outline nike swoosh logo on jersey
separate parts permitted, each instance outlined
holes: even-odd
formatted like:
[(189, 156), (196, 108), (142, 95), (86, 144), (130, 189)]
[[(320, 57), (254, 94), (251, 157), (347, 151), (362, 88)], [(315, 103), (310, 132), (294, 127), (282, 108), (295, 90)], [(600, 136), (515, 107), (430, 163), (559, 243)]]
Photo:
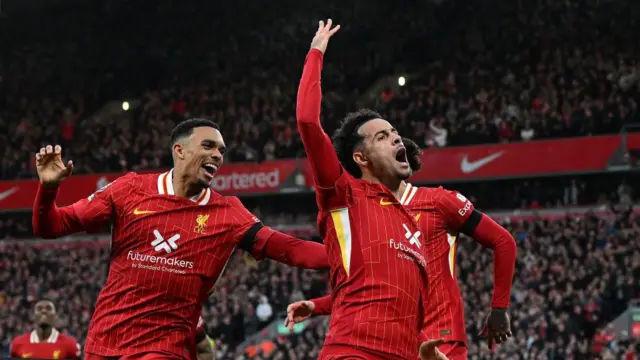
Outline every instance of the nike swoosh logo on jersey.
[(18, 191), (18, 187), (13, 187), (0, 193), (0, 201), (4, 200), (5, 199), (14, 193)]
[(480, 159), (470, 162), (467, 155), (464, 155), (461, 164), (461, 171), (466, 174), (471, 173), (477, 170), (495, 160), (502, 156), (504, 154), (504, 150), (499, 152), (495, 153)]
[(141, 215), (153, 213), (156, 211), (140, 210), (136, 208), (133, 212), (134, 215)]
[(380, 205), (385, 206), (389, 205), (398, 204), (397, 202), (389, 202), (382, 199), (380, 201)]
[(415, 215), (414, 218), (415, 221), (418, 222), (421, 216), (421, 213), (419, 213)]

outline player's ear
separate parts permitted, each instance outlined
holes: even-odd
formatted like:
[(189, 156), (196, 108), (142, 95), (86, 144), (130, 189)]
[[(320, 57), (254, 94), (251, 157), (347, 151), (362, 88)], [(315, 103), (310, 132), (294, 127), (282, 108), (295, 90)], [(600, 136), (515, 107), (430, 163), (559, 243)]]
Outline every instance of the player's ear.
[(185, 155), (184, 152), (185, 149), (182, 143), (180, 142), (176, 142), (173, 146), (173, 154), (174, 158), (184, 160)]
[(355, 151), (352, 158), (357, 165), (363, 167), (367, 167), (369, 161), (365, 154), (361, 151)]

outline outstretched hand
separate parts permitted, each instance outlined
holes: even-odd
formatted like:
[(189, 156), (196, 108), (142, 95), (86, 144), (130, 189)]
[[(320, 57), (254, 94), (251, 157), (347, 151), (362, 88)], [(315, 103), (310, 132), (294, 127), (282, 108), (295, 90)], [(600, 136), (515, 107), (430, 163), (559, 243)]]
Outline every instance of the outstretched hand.
[(287, 308), (287, 317), (285, 320), (284, 325), (288, 327), (290, 331), (293, 331), (294, 325), (307, 319), (312, 315), (315, 308), (315, 304), (311, 301), (304, 300), (292, 303)]
[(340, 29), (340, 25), (336, 25), (336, 26), (332, 28), (332, 20), (328, 19), (326, 25), (323, 20), (319, 22), (319, 26), (317, 31), (312, 41), (311, 46), (312, 49), (318, 49), (324, 54), (326, 50), (328, 43), (329, 39)]
[(58, 145), (54, 146), (48, 145), (40, 149), (38, 153), (36, 153), (36, 165), (37, 171), (41, 184), (47, 187), (57, 187), (61, 181), (71, 175), (73, 167), (72, 161), (69, 161), (65, 164), (62, 160), (62, 148)]

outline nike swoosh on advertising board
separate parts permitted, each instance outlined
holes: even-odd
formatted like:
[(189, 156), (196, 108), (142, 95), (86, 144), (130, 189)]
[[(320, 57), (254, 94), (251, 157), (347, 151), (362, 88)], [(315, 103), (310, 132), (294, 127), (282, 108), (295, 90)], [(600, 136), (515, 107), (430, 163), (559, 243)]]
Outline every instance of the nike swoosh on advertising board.
[(495, 160), (502, 156), (504, 154), (504, 150), (499, 152), (495, 153), (480, 159), (473, 161), (469, 161), (467, 155), (464, 155), (460, 167), (462, 172), (466, 174), (471, 173), (477, 170)]
[(13, 187), (0, 193), (0, 201), (1, 201), (7, 198), (14, 193), (18, 191), (18, 187)]

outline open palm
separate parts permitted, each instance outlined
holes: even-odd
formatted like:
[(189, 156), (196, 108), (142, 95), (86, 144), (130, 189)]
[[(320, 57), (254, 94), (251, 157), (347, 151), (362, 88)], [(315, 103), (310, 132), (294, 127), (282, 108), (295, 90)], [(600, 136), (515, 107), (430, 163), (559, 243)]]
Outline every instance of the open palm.
[(36, 153), (36, 165), (37, 171), (41, 184), (48, 187), (54, 187), (71, 174), (73, 166), (72, 161), (69, 161), (65, 164), (62, 159), (62, 151), (59, 145), (54, 146), (48, 145), (40, 149), (38, 153)]
[(319, 50), (323, 53), (325, 53), (328, 43), (329, 39), (340, 29), (340, 25), (336, 25), (332, 30), (332, 20), (328, 19), (326, 25), (323, 20), (319, 22), (319, 26), (317, 32), (312, 40), (311, 47)]

